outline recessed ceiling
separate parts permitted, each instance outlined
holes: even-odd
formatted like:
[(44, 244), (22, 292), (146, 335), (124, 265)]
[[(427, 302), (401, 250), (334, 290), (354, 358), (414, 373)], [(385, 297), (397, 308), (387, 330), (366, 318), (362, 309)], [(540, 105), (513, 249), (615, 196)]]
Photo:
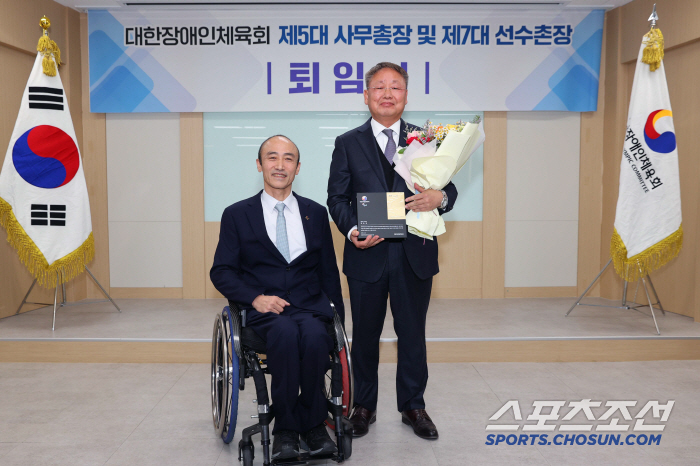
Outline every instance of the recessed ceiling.
[(207, 0), (53, 0), (58, 3), (80, 11), (85, 11), (89, 9), (138, 9), (153, 8), (170, 10), (181, 9), (236, 9), (267, 8), (284, 5), (305, 7), (309, 6), (346, 7), (354, 5), (365, 7), (369, 5), (380, 6), (395, 4), (405, 7), (413, 4), (420, 6), (433, 8), (437, 6), (471, 8), (528, 9), (554, 8), (559, 9), (589, 9), (593, 8), (606, 9), (617, 8), (633, 0), (438, 0), (382, 0), (378, 1), (360, 0), (332, 0), (328, 1), (314, 0)]

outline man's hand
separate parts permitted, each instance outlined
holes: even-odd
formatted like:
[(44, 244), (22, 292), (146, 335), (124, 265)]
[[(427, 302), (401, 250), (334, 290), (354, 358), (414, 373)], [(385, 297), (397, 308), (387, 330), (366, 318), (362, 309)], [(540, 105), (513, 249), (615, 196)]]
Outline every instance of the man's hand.
[(359, 235), (359, 231), (356, 229), (351, 232), (350, 237), (352, 242), (357, 248), (362, 249), (366, 249), (375, 245), (385, 240), (376, 235), (368, 235), (365, 239), (361, 241), (358, 239)]
[(284, 307), (291, 305), (286, 301), (276, 296), (270, 296), (260, 295), (256, 297), (252, 304), (253, 306), (258, 312), (263, 313), (273, 312), (274, 313), (279, 314), (284, 311)]
[(416, 183), (414, 183), (414, 187), (420, 193), (405, 199), (406, 203), (405, 209), (416, 212), (428, 212), (440, 207), (443, 199), (442, 191), (423, 188)]

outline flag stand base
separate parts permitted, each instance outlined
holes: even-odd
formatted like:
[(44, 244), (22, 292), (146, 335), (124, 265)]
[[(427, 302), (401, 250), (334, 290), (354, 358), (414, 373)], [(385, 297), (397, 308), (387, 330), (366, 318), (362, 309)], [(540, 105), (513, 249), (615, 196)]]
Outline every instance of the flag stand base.
[(34, 279), (22, 302), (16, 311), (15, 315), (19, 314), (22, 308), (26, 304), (34, 304), (48, 306), (53, 305), (53, 312), (52, 331), (55, 331), (56, 314), (57, 308), (66, 306), (97, 303), (102, 302), (111, 302), (114, 307), (121, 313), (120, 309), (107, 292), (92, 273), (86, 265), (84, 268), (90, 277), (99, 288), (107, 299), (87, 302), (68, 303), (66, 300), (66, 293), (65, 282), (60, 285), (62, 297), (62, 301), (58, 302), (58, 293), (59, 287), (57, 274), (57, 278), (54, 296), (54, 304), (48, 303), (28, 302), (27, 300), (32, 290), (36, 283), (36, 279)]
[[(565, 315), (567, 317), (573, 310), (577, 306), (606, 307), (621, 309), (630, 309), (637, 310), (642, 307), (650, 307), (651, 313), (658, 336), (660, 332), (654, 311), (654, 305), (658, 305), (664, 316), (665, 312), (651, 279), (650, 274), (645, 277), (640, 273), (641, 279), (647, 299), (649, 305), (638, 304), (631, 306), (627, 304), (628, 281), (624, 281), (624, 286), (623, 290), (621, 306), (601, 305), (581, 303), (581, 301), (588, 292), (598, 280), (607, 268), (612, 263), (612, 257), (582, 294), (578, 298)], [(648, 281), (657, 302), (652, 304), (646, 280)], [(633, 301), (636, 300), (637, 292), (639, 288), (639, 282), (637, 282), (637, 287)]]

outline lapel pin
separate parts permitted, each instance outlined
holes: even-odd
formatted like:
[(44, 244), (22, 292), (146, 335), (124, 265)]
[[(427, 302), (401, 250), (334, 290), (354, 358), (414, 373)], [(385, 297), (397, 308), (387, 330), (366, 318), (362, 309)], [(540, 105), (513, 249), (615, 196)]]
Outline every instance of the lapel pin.
[(309, 220), (309, 217), (307, 216), (304, 218), (307, 220)]

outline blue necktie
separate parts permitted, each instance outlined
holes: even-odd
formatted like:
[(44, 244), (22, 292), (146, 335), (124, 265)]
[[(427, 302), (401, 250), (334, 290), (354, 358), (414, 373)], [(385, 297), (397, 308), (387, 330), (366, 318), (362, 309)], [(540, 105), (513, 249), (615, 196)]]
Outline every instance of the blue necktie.
[(396, 145), (393, 136), (393, 130), (389, 129), (386, 129), (382, 131), (388, 137), (388, 141), (384, 153), (384, 155), (390, 164), (392, 164), (394, 156), (396, 152)]
[(290, 254), (284, 212), (285, 204), (282, 202), (278, 202), (275, 207), (278, 212), (276, 227), (276, 247), (289, 264), (290, 261)]

